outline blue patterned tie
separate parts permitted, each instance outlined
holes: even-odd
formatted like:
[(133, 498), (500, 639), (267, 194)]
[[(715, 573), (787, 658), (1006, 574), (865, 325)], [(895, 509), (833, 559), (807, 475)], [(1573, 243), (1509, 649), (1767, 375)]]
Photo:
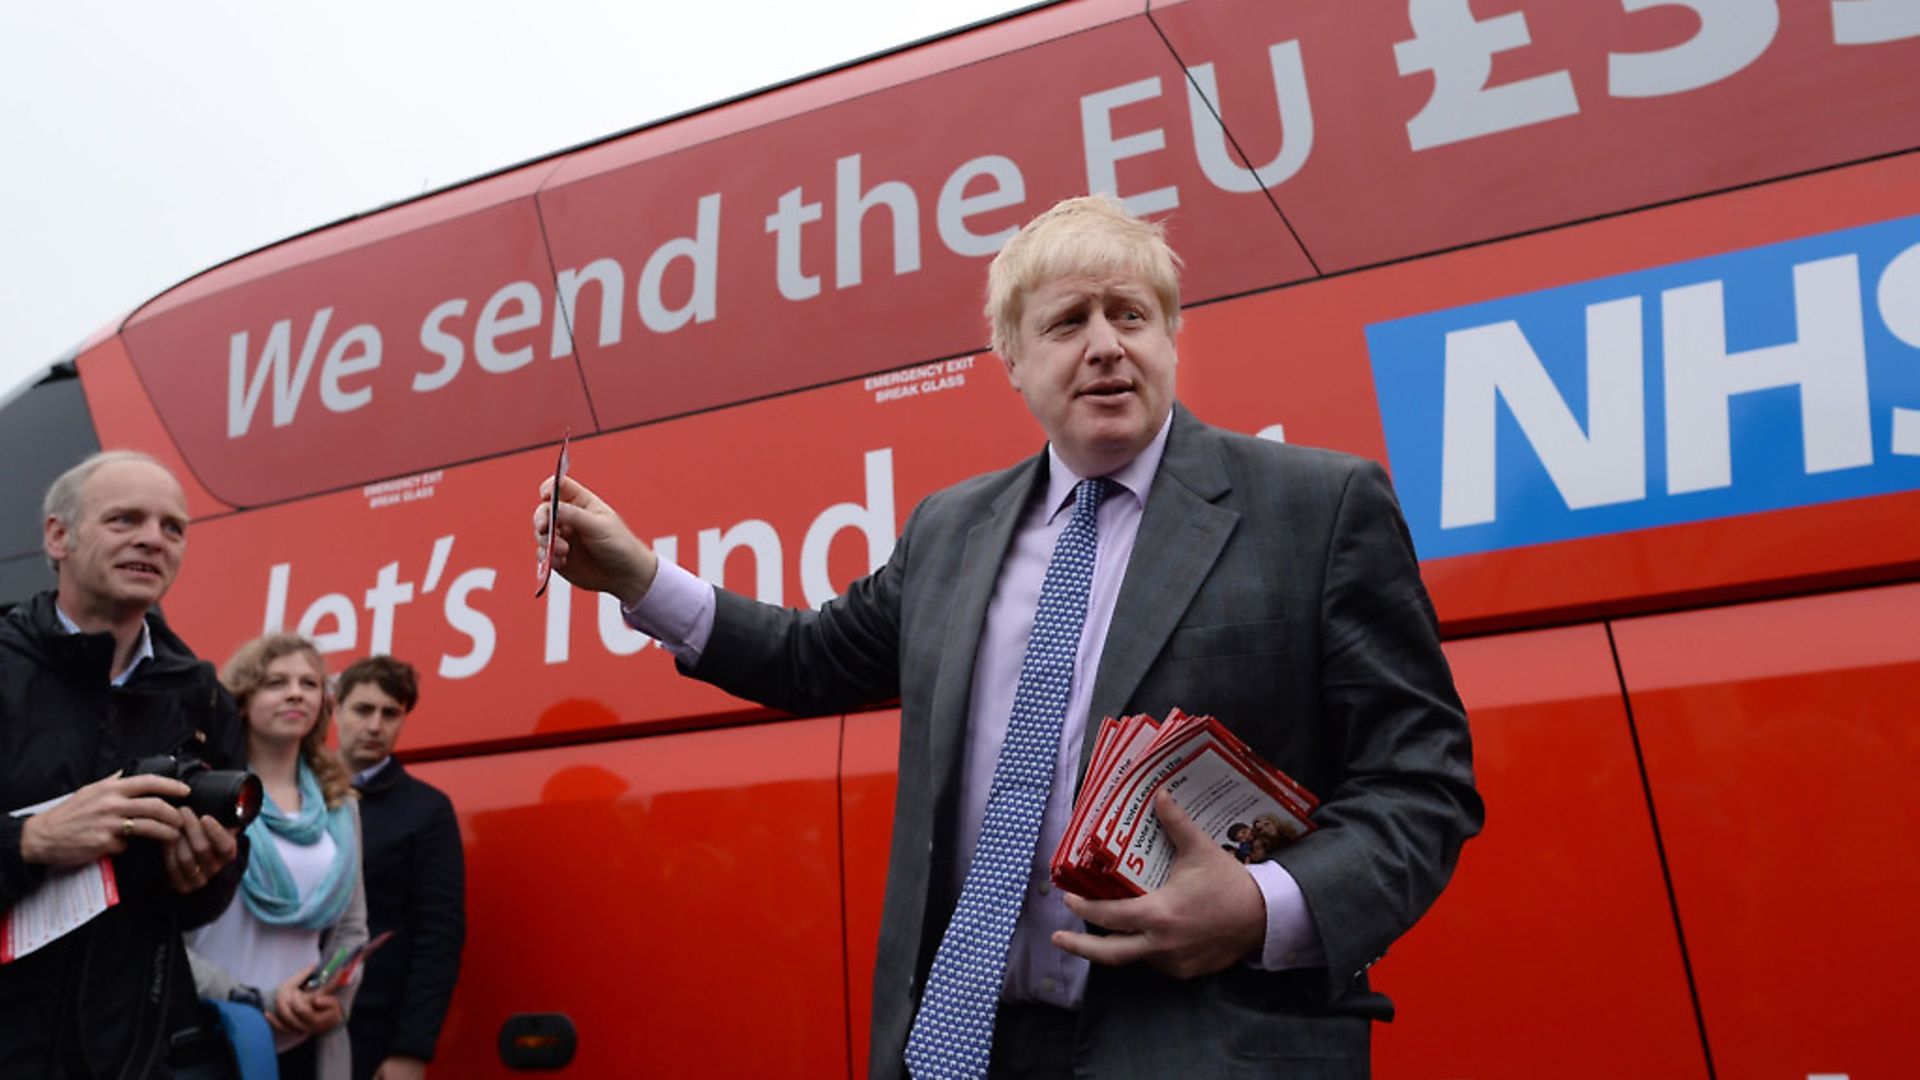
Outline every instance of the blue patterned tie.
[(1048, 801), (1097, 551), (1097, 513), (1113, 482), (1098, 478), (1080, 482), (1071, 518), (1059, 536), (1043, 581), (1034, 623), (1017, 684), (1006, 737), (996, 765), (976, 847), (955, 911), (938, 948), (904, 1058), (915, 1080), (955, 1080), (985, 1076), (989, 1064), (995, 1016), (1013, 929), (1024, 899), (1044, 809)]

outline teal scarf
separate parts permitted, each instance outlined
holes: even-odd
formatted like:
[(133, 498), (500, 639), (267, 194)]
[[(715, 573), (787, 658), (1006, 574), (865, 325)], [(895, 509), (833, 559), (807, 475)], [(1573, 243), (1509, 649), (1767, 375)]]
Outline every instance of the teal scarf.
[[(329, 812), (316, 777), (303, 757), (298, 762), (296, 778), (302, 806), (297, 815), (286, 816), (269, 795), (264, 798), (262, 811), (246, 832), (251, 841), (250, 858), (241, 883), (246, 909), (265, 924), (323, 931), (340, 920), (347, 906), (358, 874), (359, 858), (350, 809), (344, 801)], [(307, 896), (301, 897), (272, 837), (277, 835), (301, 846), (317, 843), (323, 831), (333, 837), (336, 850), (324, 881)]]

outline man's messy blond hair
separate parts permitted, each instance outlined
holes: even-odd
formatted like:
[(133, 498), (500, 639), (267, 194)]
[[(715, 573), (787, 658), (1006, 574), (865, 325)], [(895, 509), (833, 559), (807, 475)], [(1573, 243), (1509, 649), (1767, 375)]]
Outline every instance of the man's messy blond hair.
[(1178, 284), (1180, 258), (1166, 243), (1163, 226), (1134, 217), (1108, 195), (1092, 195), (1065, 199), (1027, 223), (1001, 250), (989, 268), (986, 314), (991, 323), (992, 347), (1002, 358), (1011, 359), (1026, 298), (1035, 288), (1065, 276), (1128, 276), (1148, 284), (1162, 310), (1170, 335), (1177, 333), (1180, 319)]

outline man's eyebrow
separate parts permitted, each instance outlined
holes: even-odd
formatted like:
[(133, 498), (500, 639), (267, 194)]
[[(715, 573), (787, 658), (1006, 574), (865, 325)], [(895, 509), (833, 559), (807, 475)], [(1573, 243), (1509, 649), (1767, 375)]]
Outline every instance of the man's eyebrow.
[(1041, 319), (1049, 319), (1067, 313), (1088, 303), (1090, 298), (1086, 293), (1078, 292), (1058, 298), (1050, 303), (1036, 304), (1032, 310)]

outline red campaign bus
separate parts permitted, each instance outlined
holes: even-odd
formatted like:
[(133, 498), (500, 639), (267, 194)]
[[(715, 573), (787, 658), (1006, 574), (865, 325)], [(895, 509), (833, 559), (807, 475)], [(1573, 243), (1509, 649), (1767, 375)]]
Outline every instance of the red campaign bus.
[(215, 659), (268, 628), (309, 633), (337, 666), (372, 651), (411, 658), (428, 678), (405, 755), (459, 807), (469, 867), (470, 939), (436, 1074), (503, 1075), (502, 1033), (572, 1031), (573, 1070), (589, 1076), (861, 1076), (898, 735), (894, 712), (793, 719), (690, 682), (605, 599), (559, 586), (535, 600), (529, 506), (568, 430), (574, 467), (664, 553), (706, 578), (770, 602), (814, 605), (884, 560), (918, 498), (1036, 451), (1037, 431), (985, 348), (985, 262), (1017, 224), (1061, 197), (1101, 189), (1165, 223), (1188, 264), (1179, 396), (1214, 424), (1382, 459), (1399, 490), (1471, 715), (1488, 822), (1446, 895), (1373, 972), (1401, 1015), (1376, 1031), (1377, 1074), (1389, 1078), (1914, 1076), (1920, 811), (1915, 687), (1920, 684), (1920, 18), (1905, 0), (1418, 0), (1402, 5), (1244, 0), (1064, 0), (568, 151), (271, 245), (189, 279), (103, 331), (0, 413), (9, 512), (0, 518), (0, 601), (47, 585), (34, 507), (48, 479), (92, 446), (137, 446), (171, 463), (189, 489), (193, 549), (166, 609), (186, 639)]

